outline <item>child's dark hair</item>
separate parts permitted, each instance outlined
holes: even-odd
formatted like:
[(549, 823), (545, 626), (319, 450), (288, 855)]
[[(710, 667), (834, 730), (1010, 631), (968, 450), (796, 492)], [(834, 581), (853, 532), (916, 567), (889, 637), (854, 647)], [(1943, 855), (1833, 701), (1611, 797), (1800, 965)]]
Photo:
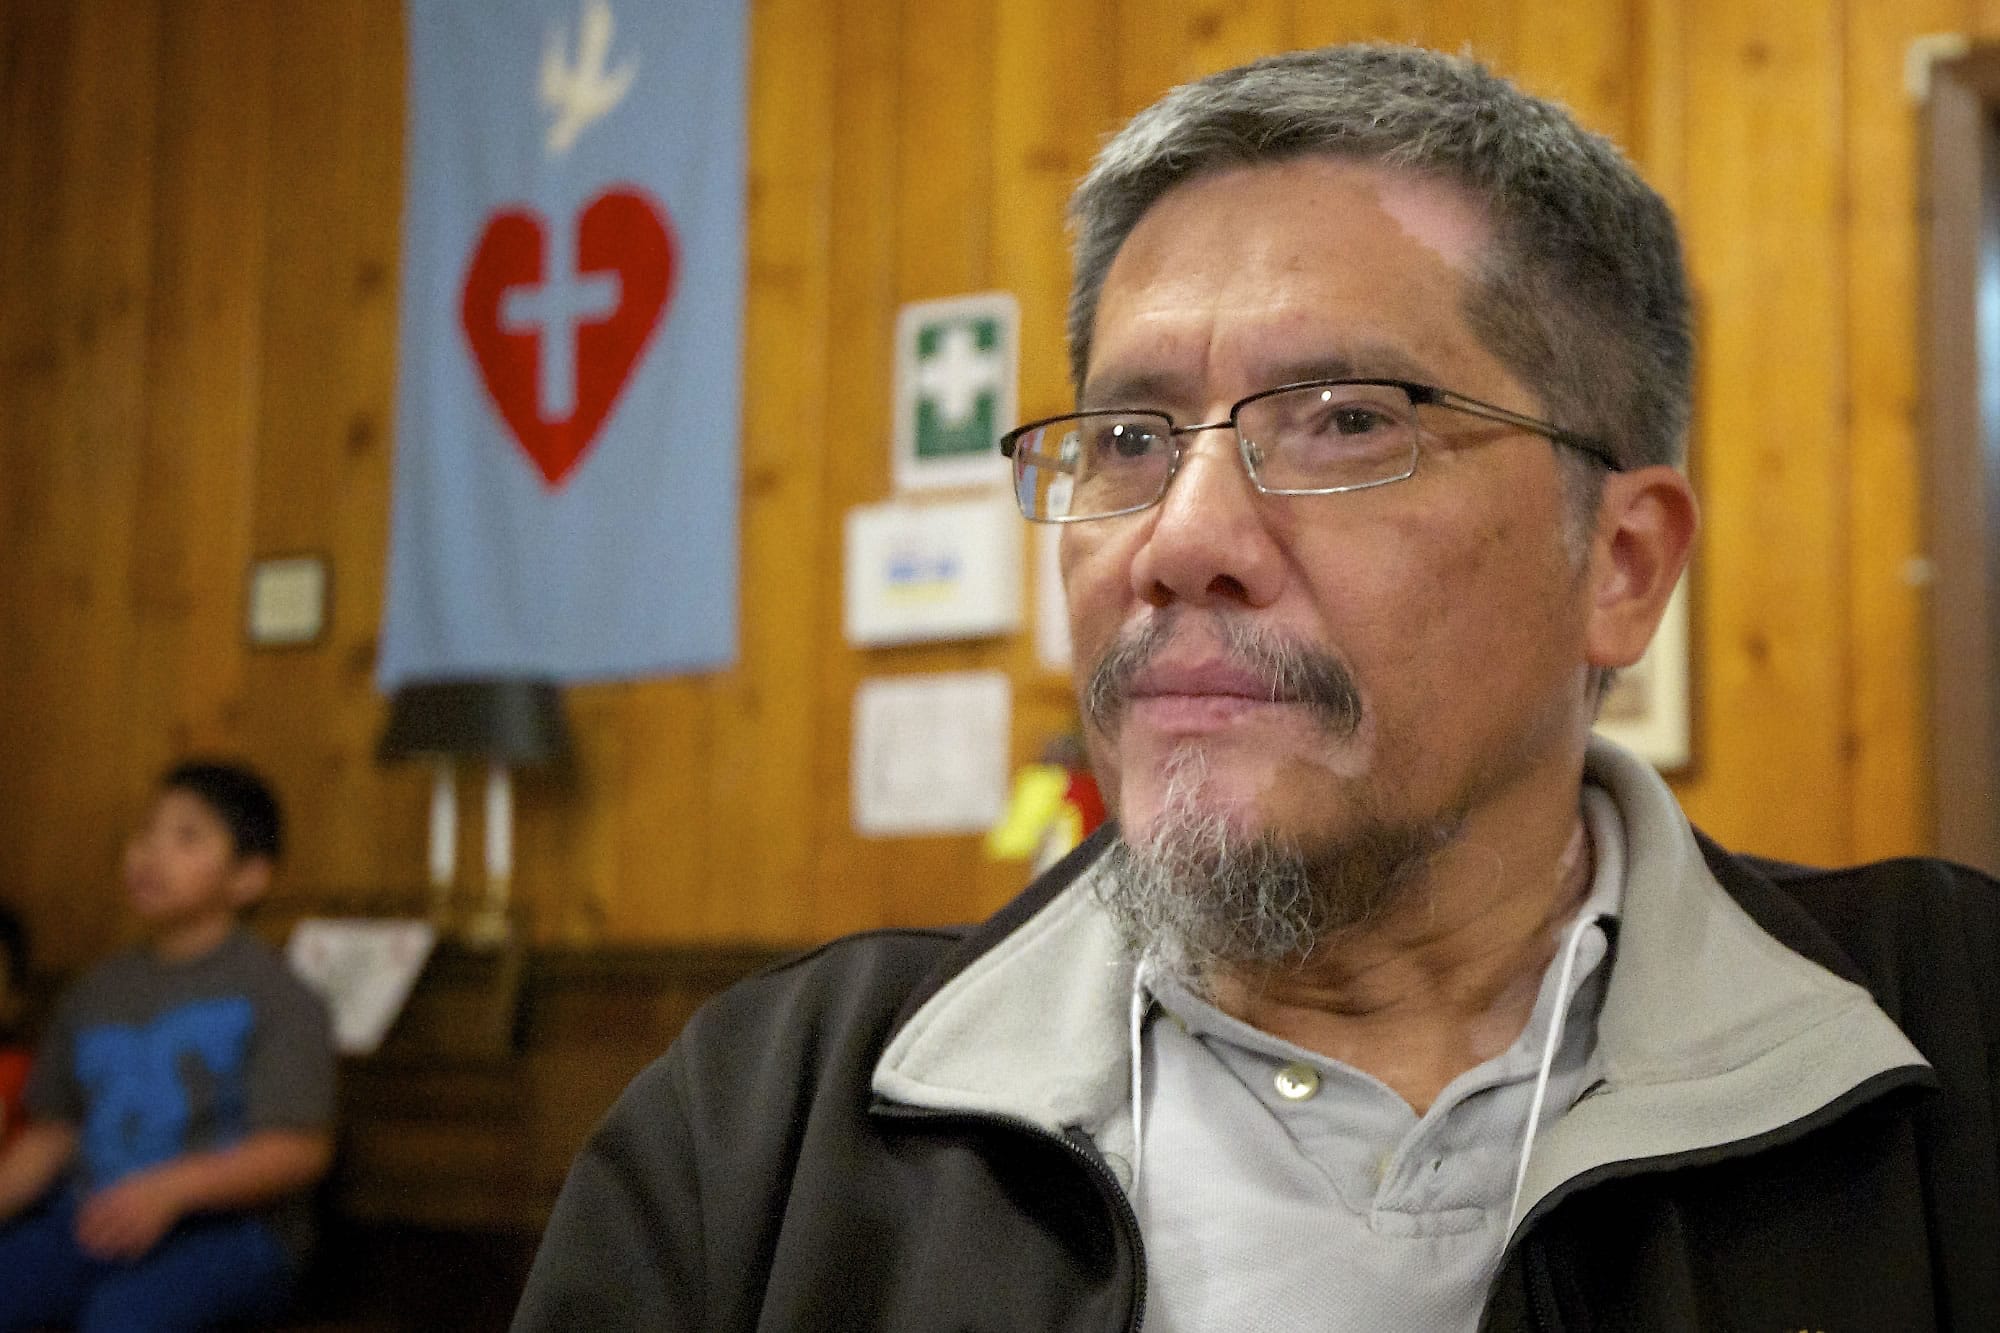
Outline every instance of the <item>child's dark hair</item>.
[(276, 862), (282, 851), (283, 815), (275, 795), (262, 777), (242, 764), (210, 760), (191, 760), (171, 768), (161, 780), (161, 789), (186, 791), (204, 802), (229, 829), (238, 857), (260, 856)]

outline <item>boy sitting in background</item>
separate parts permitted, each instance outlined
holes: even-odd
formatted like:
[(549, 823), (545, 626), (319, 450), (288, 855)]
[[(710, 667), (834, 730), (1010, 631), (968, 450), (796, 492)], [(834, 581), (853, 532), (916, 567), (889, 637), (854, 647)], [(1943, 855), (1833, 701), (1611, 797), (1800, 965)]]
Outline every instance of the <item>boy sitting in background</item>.
[(26, 1093), (27, 1127), (0, 1155), (0, 1330), (70, 1322), (82, 1329), (195, 1329), (216, 1322), (268, 1319), (288, 1296), (309, 1222), (307, 1192), (330, 1164), (334, 1064), (325, 1009), (278, 956), (240, 925), (237, 916), (266, 890), (280, 850), (281, 814), (266, 784), (244, 768), (191, 762), (167, 773), (147, 821), (127, 846), (123, 879), (145, 942), (93, 969), (63, 997), (39, 1049)]

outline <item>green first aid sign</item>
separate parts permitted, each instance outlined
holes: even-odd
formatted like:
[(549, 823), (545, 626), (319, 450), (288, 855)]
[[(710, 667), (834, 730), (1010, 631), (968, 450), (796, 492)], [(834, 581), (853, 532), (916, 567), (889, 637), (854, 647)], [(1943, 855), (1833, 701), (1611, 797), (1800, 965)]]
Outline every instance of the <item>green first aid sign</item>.
[(945, 318), (918, 325), (916, 357), (917, 412), (915, 446), (919, 459), (974, 456), (990, 448), (1005, 426), (998, 418), (1007, 369), (1001, 321), (992, 317)]
[(991, 293), (906, 305), (899, 316), (896, 375), (897, 429), (896, 479), (899, 489), (1005, 484), (1005, 469), (997, 448), (999, 435), (1013, 423), (1016, 396), (1018, 311), (1011, 293)]

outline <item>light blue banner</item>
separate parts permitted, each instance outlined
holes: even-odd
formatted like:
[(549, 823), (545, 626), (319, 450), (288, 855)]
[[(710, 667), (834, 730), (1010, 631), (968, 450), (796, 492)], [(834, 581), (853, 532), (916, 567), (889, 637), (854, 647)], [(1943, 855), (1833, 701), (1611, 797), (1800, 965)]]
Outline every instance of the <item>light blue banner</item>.
[(494, 675), (583, 680), (684, 673), (729, 665), (736, 655), (740, 365), (745, 177), (746, 0), (407, 0), (409, 102), (393, 528), (378, 684)]

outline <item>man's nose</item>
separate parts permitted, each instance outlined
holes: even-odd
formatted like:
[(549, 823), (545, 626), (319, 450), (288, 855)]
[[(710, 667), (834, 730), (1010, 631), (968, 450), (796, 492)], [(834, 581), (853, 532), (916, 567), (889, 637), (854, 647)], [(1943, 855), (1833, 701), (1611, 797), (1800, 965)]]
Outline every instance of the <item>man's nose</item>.
[(1256, 489), (1244, 465), (1234, 429), (1226, 423), (1183, 434), (1181, 465), (1160, 502), (1146, 516), (1148, 528), (1132, 563), (1134, 593), (1151, 605), (1236, 603), (1254, 606), (1268, 605), (1281, 591), (1285, 561), (1268, 523), (1268, 499)]

